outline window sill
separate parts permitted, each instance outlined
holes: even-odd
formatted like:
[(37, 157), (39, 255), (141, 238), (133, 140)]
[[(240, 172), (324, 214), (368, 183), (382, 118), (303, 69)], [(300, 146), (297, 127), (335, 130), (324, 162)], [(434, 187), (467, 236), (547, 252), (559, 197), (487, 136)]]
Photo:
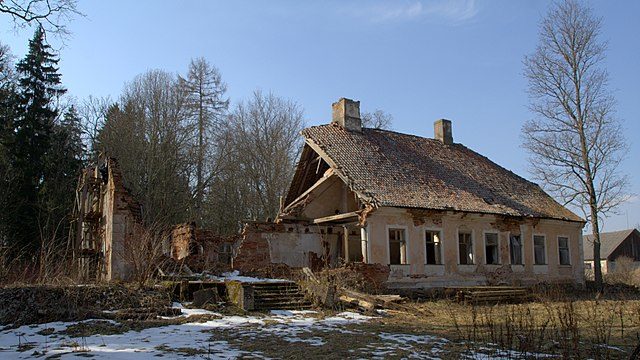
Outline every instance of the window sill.
[(561, 264), (557, 266), (560, 268), (572, 268), (572, 265), (570, 264)]

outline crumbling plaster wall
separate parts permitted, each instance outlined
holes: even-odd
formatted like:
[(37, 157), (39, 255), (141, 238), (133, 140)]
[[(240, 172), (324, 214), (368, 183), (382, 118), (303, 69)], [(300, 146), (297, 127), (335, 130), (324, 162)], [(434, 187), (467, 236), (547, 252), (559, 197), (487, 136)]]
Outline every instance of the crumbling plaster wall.
[(107, 182), (102, 191), (103, 217), (103, 246), (105, 261), (103, 280), (125, 280), (129, 278), (130, 274), (130, 267), (121, 256), (125, 250), (125, 241), (133, 237), (134, 225), (136, 220), (131, 211), (132, 199), (122, 182), (121, 174), (116, 169), (116, 164), (112, 161), (108, 161), (108, 174)]
[[(509, 252), (509, 237), (511, 233), (520, 234), (523, 240), (523, 253), (524, 265), (509, 265), (510, 272), (518, 275), (512, 279), (522, 283), (549, 282), (565, 282), (584, 283), (582, 252), (582, 224), (555, 220), (505, 222), (492, 215), (446, 213), (442, 215), (437, 214), (417, 219), (406, 210), (394, 208), (381, 208), (372, 213), (367, 219), (368, 245), (368, 258), (371, 263), (389, 264), (388, 229), (393, 227), (406, 228), (407, 240), (407, 265), (401, 266), (407, 268), (407, 276), (390, 280), (400, 283), (419, 283), (423, 286), (442, 286), (456, 282), (461, 285), (484, 284), (487, 280), (487, 275), (510, 263)], [(426, 265), (425, 244), (425, 231), (428, 229), (441, 231), (443, 237), (442, 244), (443, 265)], [(463, 230), (472, 232), (473, 241), (474, 265), (458, 265), (458, 232)], [(484, 232), (495, 232), (499, 233), (500, 265), (485, 265)], [(545, 234), (547, 265), (533, 265), (533, 234)], [(557, 236), (569, 236), (571, 265), (559, 265), (558, 247)]]
[(312, 259), (321, 259), (333, 266), (337, 265), (340, 252), (338, 237), (338, 233), (324, 226), (310, 225), (305, 225), (294, 223), (250, 223), (245, 226), (242, 239), (239, 243), (234, 256), (233, 269), (248, 271), (271, 264), (285, 264), (292, 267), (302, 267), (311, 266)]

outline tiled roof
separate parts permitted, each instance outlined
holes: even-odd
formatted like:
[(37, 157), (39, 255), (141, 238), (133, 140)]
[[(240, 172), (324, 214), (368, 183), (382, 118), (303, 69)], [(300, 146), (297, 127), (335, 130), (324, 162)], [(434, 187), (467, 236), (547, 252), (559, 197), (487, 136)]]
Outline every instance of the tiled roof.
[(490, 160), (460, 144), (447, 145), (438, 140), (376, 129), (363, 128), (362, 132), (348, 131), (334, 124), (306, 128), (301, 132), (307, 143), (321, 149), (320, 154), (362, 199), (378, 206), (450, 210), (566, 220), (581, 222), (582, 219), (555, 201), (537, 185), (501, 167)]
[[(600, 259), (607, 259), (618, 247), (626, 239), (636, 230), (634, 229), (629, 229), (613, 232), (606, 232), (600, 233), (600, 244), (601, 242)], [(583, 236), (583, 242), (584, 260), (593, 260), (593, 242), (595, 237), (592, 234)]]

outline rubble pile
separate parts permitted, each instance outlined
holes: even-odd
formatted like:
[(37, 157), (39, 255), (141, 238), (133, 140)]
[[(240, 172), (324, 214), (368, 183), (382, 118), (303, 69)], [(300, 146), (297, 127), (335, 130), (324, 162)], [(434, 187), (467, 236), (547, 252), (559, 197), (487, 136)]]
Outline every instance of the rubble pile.
[(104, 317), (104, 311), (111, 311), (119, 309), (148, 308), (155, 308), (171, 305), (170, 295), (164, 289), (137, 290), (121, 285), (54, 286), (50, 285), (31, 285), (27, 286), (0, 288), (0, 324), (16, 326), (57, 321), (68, 321), (83, 320), (91, 317), (96, 318)]

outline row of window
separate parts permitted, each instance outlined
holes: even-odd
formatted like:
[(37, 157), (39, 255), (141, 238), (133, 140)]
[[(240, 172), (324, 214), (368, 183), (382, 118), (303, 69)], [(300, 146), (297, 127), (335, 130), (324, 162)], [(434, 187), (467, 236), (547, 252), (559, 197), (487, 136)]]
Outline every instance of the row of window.
[[(405, 229), (397, 228), (390, 228), (388, 236), (389, 242), (390, 264), (407, 264), (406, 234)], [(426, 256), (426, 264), (439, 265), (443, 264), (442, 253), (441, 231), (426, 230), (425, 234)], [(476, 263), (473, 248), (473, 237), (471, 232), (458, 232), (458, 243), (459, 265), (470, 265)], [(484, 233), (485, 263), (491, 265), (500, 264), (500, 251), (498, 233)], [(520, 235), (511, 235), (509, 239), (509, 245), (510, 263), (514, 265), (523, 265), (523, 243)], [(544, 235), (533, 235), (534, 249), (534, 265), (546, 265), (546, 239)], [(558, 236), (558, 253), (560, 265), (570, 265), (569, 241), (568, 237)]]

